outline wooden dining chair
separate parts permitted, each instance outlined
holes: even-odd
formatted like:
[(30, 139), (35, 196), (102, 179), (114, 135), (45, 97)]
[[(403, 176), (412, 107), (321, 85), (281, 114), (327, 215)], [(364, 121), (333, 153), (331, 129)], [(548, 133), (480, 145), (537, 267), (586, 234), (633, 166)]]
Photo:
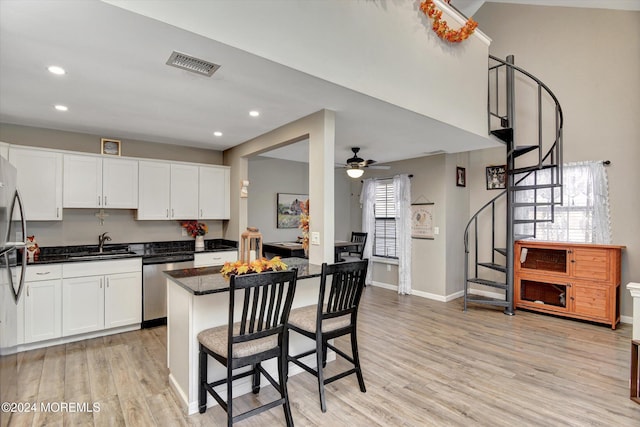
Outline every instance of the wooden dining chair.
[[(326, 406), (324, 385), (352, 374), (356, 374), (361, 392), (366, 392), (364, 381), (359, 359), (356, 331), (357, 327), (357, 313), (364, 286), (368, 263), (366, 259), (361, 261), (338, 263), (330, 265), (323, 263), (320, 284), (318, 304), (294, 309), (289, 316), (287, 328), (315, 341), (315, 349), (295, 355), (289, 355), (288, 360), (317, 377), (320, 397), (320, 404), (322, 412), (326, 412)], [(331, 349), (354, 366), (338, 374), (325, 379), (323, 371), (326, 364), (327, 354), (327, 349)], [(328, 341), (346, 335), (350, 335), (351, 343), (351, 356), (336, 347)], [(314, 353), (316, 354), (316, 369), (304, 364), (300, 359)]]
[[(204, 330), (198, 334), (199, 348), (199, 413), (205, 413), (207, 404), (207, 391), (227, 413), (227, 425), (231, 426), (238, 421), (280, 405), (283, 406), (287, 426), (293, 426), (292, 418), (286, 384), (288, 336), (285, 328), (291, 308), (296, 286), (297, 269), (287, 271), (269, 272), (231, 276), (230, 281), (229, 308), (229, 324)], [(263, 405), (237, 415), (233, 415), (233, 381), (241, 378), (252, 376), (252, 393), (259, 393), (261, 373), (279, 393), (279, 398)], [(212, 382), (208, 382), (208, 355), (226, 367), (227, 371), (226, 377)], [(277, 357), (278, 382), (261, 366), (261, 362)], [(226, 384), (226, 402), (214, 388)], [(251, 368), (235, 375), (234, 370), (247, 366)], [(236, 299), (241, 305), (243, 310), (234, 310)]]
[(341, 253), (341, 261), (349, 261), (347, 262), (359, 260), (363, 259), (364, 248), (367, 238), (368, 233), (364, 232), (352, 232), (351, 237), (351, 243), (360, 243), (359, 250), (355, 251), (350, 251), (345, 255)]

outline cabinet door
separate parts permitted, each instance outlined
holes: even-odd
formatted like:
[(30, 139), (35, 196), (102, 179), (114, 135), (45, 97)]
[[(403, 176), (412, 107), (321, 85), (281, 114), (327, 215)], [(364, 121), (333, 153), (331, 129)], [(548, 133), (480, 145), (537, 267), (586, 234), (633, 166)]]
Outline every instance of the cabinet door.
[(610, 280), (610, 272), (611, 274), (609, 251), (605, 249), (573, 247), (572, 250), (572, 261), (573, 277), (591, 280), (605, 281)]
[(63, 157), (61, 153), (50, 151), (12, 146), (9, 149), (9, 160), (17, 169), (17, 184), (24, 203), (26, 220), (31, 221), (54, 220), (62, 220), (62, 181)]
[(67, 336), (104, 329), (104, 276), (92, 276), (90, 277), (83, 277), (63, 279), (63, 304), (64, 310), (62, 318), (62, 332), (63, 336)]
[(578, 315), (596, 320), (609, 320), (611, 309), (611, 289), (609, 285), (577, 282), (573, 282), (572, 285), (573, 290), (572, 294), (573, 312)]
[(102, 158), (97, 156), (72, 155), (64, 154), (64, 199), (63, 206), (66, 208), (92, 208), (103, 207), (102, 188)]
[(185, 220), (198, 218), (198, 181), (199, 170), (198, 166), (178, 164), (171, 164), (171, 188), (170, 192), (171, 198), (171, 219), (181, 220)]
[(137, 218), (141, 220), (169, 220), (171, 173), (171, 167), (169, 163), (139, 161), (139, 183), (138, 187), (139, 201)]
[(118, 159), (104, 158), (102, 167), (103, 173), (102, 184), (103, 206), (107, 208), (138, 209), (138, 161), (126, 159)]
[(200, 167), (199, 170), (199, 219), (229, 219), (230, 215), (230, 172), (228, 168)]
[(141, 290), (142, 279), (141, 272), (134, 272), (130, 273), (125, 273), (113, 274), (105, 276), (106, 283), (105, 294), (105, 328), (110, 328), (141, 323), (142, 319), (142, 288)]
[(24, 312), (24, 342), (28, 343), (61, 337), (61, 329), (62, 319), (61, 315), (62, 305), (61, 279), (25, 283)]

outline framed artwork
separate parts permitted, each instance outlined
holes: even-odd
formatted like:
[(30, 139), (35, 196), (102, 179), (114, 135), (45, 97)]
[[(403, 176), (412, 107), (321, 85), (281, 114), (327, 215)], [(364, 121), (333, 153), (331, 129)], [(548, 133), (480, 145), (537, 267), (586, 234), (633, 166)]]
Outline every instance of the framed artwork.
[(458, 167), (460, 166), (456, 167), (456, 186), (461, 187), (466, 187), (466, 169), (463, 167)]
[(121, 156), (121, 141), (117, 140), (102, 138), (101, 141), (101, 154), (106, 155), (112, 155)]
[(300, 221), (300, 215), (302, 212), (302, 208), (301, 203), (305, 203), (310, 197), (306, 194), (277, 193), (277, 228), (298, 228)]
[(417, 203), (411, 205), (411, 237), (419, 239), (434, 239), (433, 224), (433, 217), (434, 203)]
[(506, 165), (502, 165), (500, 166), (492, 166), (486, 167), (486, 186), (487, 190), (500, 189), (506, 189)]

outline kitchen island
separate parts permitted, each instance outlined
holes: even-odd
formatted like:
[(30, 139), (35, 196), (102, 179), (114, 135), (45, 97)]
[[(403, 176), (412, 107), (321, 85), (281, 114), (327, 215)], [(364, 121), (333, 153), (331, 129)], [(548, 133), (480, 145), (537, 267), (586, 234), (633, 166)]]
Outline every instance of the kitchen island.
[[(202, 330), (228, 323), (229, 297), (229, 281), (222, 277), (219, 267), (192, 268), (164, 272), (167, 278), (167, 363), (169, 370), (169, 382), (183, 402), (188, 414), (198, 413), (198, 358), (199, 344), (196, 336)], [(321, 266), (309, 264), (307, 259), (297, 258), (283, 258), (289, 268), (298, 268), (298, 280), (292, 308), (316, 304), (318, 299)], [(289, 347), (291, 352), (295, 354), (314, 348), (314, 342), (294, 333), (290, 337)], [(208, 357), (208, 381), (226, 377), (226, 369), (220, 364)], [(239, 395), (251, 392), (251, 379), (247, 378), (234, 384), (234, 390)], [(262, 364), (269, 373), (277, 378), (276, 358)], [(288, 375), (293, 376), (303, 370), (292, 364)], [(315, 366), (315, 356), (311, 355), (306, 362), (311, 366)], [(207, 407), (218, 404), (208, 395)], [(335, 354), (329, 353), (328, 360), (335, 360)], [(262, 384), (269, 384), (263, 377)], [(221, 385), (222, 394), (226, 393)]]

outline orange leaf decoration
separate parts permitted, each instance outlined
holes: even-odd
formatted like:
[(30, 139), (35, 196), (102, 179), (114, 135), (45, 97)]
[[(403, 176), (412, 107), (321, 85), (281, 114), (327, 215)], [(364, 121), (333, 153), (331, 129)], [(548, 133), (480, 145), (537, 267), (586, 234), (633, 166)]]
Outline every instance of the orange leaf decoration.
[(433, 20), (432, 28), (435, 33), (442, 39), (452, 43), (458, 43), (468, 38), (474, 31), (479, 24), (470, 17), (460, 30), (452, 30), (448, 25), (446, 21), (442, 20), (442, 11), (437, 8), (432, 0), (423, 0), (420, 6), (420, 10), (427, 16)]
[(256, 260), (250, 263), (242, 263), (241, 261), (231, 262), (226, 262), (220, 271), (220, 272), (225, 279), (229, 279), (230, 276), (235, 274), (237, 275), (253, 273), (260, 273), (266, 271), (282, 271), (287, 269), (287, 265), (283, 262), (280, 257), (275, 257), (270, 260), (264, 258)]

